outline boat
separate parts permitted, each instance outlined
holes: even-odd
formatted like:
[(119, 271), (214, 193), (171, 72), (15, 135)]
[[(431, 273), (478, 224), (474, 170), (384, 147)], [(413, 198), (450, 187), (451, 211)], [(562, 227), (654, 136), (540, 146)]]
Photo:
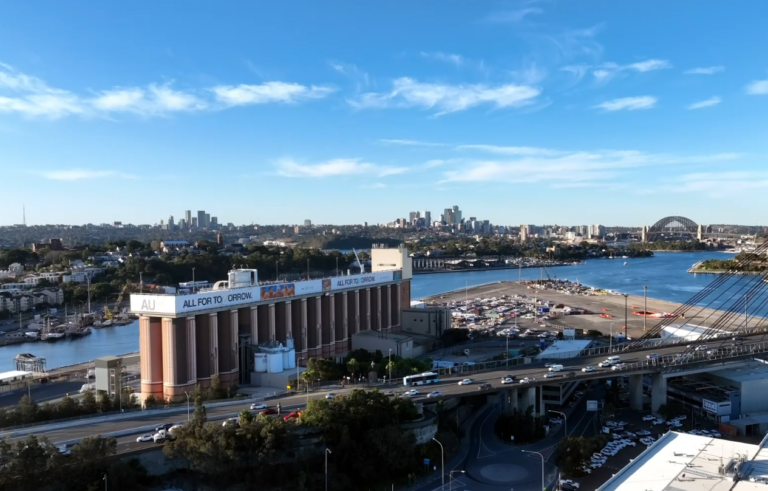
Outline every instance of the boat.
[(112, 326), (112, 320), (109, 320), (109, 319), (102, 322), (101, 327), (108, 327)]
[(51, 342), (60, 340), (65, 338), (66, 334), (62, 332), (49, 332), (41, 335), (41, 340)]
[(625, 267), (627, 264), (626, 260), (623, 264)]
[(97, 320), (93, 322), (92, 326), (96, 328), (100, 328), (104, 326), (103, 325), (102, 322)]
[(91, 333), (91, 328), (87, 326), (85, 327), (79, 328), (69, 332), (69, 335), (76, 338), (88, 335), (92, 334)]

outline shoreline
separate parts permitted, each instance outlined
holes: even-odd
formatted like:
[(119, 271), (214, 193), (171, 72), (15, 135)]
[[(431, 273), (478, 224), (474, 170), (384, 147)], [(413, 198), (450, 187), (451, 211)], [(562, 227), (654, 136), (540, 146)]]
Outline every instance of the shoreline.
[(433, 270), (413, 270), (412, 275), (427, 274), (465, 273), (468, 272), (481, 272), (500, 270), (527, 269), (550, 267), (561, 267), (578, 265), (582, 262), (580, 260), (579, 262), (550, 265), (533, 265), (519, 266), (521, 265), (492, 267), (472, 268), (451, 269)]

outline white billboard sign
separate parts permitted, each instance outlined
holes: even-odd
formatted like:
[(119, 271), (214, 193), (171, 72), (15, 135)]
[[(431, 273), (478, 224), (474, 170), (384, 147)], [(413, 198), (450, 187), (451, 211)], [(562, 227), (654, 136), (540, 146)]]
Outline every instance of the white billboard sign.
[(260, 287), (251, 287), (228, 290), (206, 292), (188, 295), (131, 295), (131, 312), (148, 315), (159, 315), (166, 314), (175, 315), (211, 309), (219, 309), (253, 303), (260, 300)]
[(344, 289), (366, 287), (393, 281), (393, 274), (392, 270), (387, 272), (380, 272), (338, 277), (332, 278), (332, 290), (340, 290)]
[(702, 408), (707, 412), (721, 416), (726, 415), (730, 415), (731, 411), (731, 401), (716, 402), (704, 399), (702, 401)]
[(295, 295), (297, 296), (315, 294), (323, 292), (323, 280), (319, 279), (317, 280), (312, 280), (295, 282)]

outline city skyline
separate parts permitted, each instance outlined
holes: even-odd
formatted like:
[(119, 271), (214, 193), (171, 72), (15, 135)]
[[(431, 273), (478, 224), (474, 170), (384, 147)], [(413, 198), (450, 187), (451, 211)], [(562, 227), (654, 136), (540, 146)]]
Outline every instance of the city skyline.
[[(768, 100), (768, 70), (760, 49), (768, 35), (761, 27), (768, 5), (749, 1), (735, 7), (704, 0), (694, 13), (683, 5), (655, 0), (631, 7), (613, 2), (591, 7), (563, 1), (463, 3), (436, 11), (426, 4), (399, 2), (337, 6), (294, 1), (290, 5), (235, 2), (229, 10), (195, 2), (185, 5), (186, 24), (176, 22), (178, 10), (168, 5), (115, 5), (84, 1), (66, 26), (59, 22), (71, 9), (52, 1), (43, 12), (23, 2), (9, 5), (0, 24), (0, 156), (6, 203), (0, 210), (0, 225), (21, 224), (23, 202), (28, 225), (55, 223), (157, 223), (192, 206), (168, 206), (172, 203), (196, 203), (192, 211), (213, 209), (231, 223), (300, 224), (309, 216), (314, 223), (387, 223), (408, 210), (432, 210), (432, 221), (448, 203), (458, 203), (473, 216), (498, 224), (561, 222), (648, 225), (667, 215), (684, 215), (699, 223), (760, 223), (768, 201), (768, 173), (761, 161), (768, 150), (760, 129)], [(739, 25), (741, 36), (731, 36), (722, 25)]]

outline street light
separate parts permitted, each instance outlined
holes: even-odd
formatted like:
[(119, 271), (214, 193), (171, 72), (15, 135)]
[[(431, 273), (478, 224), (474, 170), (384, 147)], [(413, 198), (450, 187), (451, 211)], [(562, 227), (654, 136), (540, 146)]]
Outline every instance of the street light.
[(190, 420), (190, 399), (189, 394), (186, 390), (184, 393), (185, 393), (187, 399), (188, 419), (188, 423)]
[(449, 478), (450, 476), (449, 483), (449, 490), (452, 490), (453, 474), (458, 472), (463, 474), (466, 471), (462, 470), (453, 470), (449, 472)]
[(299, 370), (301, 361), (304, 360), (304, 357), (300, 357), (297, 361), (297, 368), (296, 366), (297, 374), (296, 385), (297, 395), (300, 389), (300, 385), (299, 380), (300, 374)]
[(544, 468), (545, 460), (542, 454), (538, 452), (525, 450), (522, 450), (522, 452), (527, 453), (535, 454), (539, 456), (541, 458), (542, 466), (542, 473), (541, 471), (542, 482), (541, 486), (543, 491), (544, 489), (545, 484), (544, 479)]
[(192, 288), (193, 294), (196, 290), (195, 283), (195, 267), (192, 267), (192, 274), (193, 278), (192, 283)]
[(441, 489), (444, 489), (444, 451), (443, 446), (437, 439), (433, 438), (431, 439), (440, 445), (441, 451), (441, 476), (442, 480)]
[(388, 371), (390, 383), (391, 384), (392, 377), (391, 372), (392, 365), (391, 364), (391, 353), (392, 349), (390, 347), (388, 358), (389, 358), (388, 365)]
[(610, 327), (609, 346), (609, 353), (612, 353), (612, 341), (613, 337), (612, 333), (613, 327), (614, 322), (610, 323)]
[(328, 489), (328, 455), (332, 453), (330, 449), (326, 448), (325, 459), (325, 490), (327, 491)]
[(566, 437), (568, 436), (567, 429), (567, 417), (565, 413), (558, 411), (553, 410), (549, 410), (549, 412), (559, 414), (563, 416), (564, 422), (565, 435)]
[(644, 284), (644, 302), (643, 327), (643, 331), (646, 332), (647, 309), (647, 292), (648, 286)]
[(628, 316), (628, 309), (627, 305), (628, 299), (629, 294), (621, 294), (624, 296), (625, 300), (625, 320), (624, 329), (625, 341), (628, 331), (628, 324), (627, 326), (628, 319), (627, 314)]

